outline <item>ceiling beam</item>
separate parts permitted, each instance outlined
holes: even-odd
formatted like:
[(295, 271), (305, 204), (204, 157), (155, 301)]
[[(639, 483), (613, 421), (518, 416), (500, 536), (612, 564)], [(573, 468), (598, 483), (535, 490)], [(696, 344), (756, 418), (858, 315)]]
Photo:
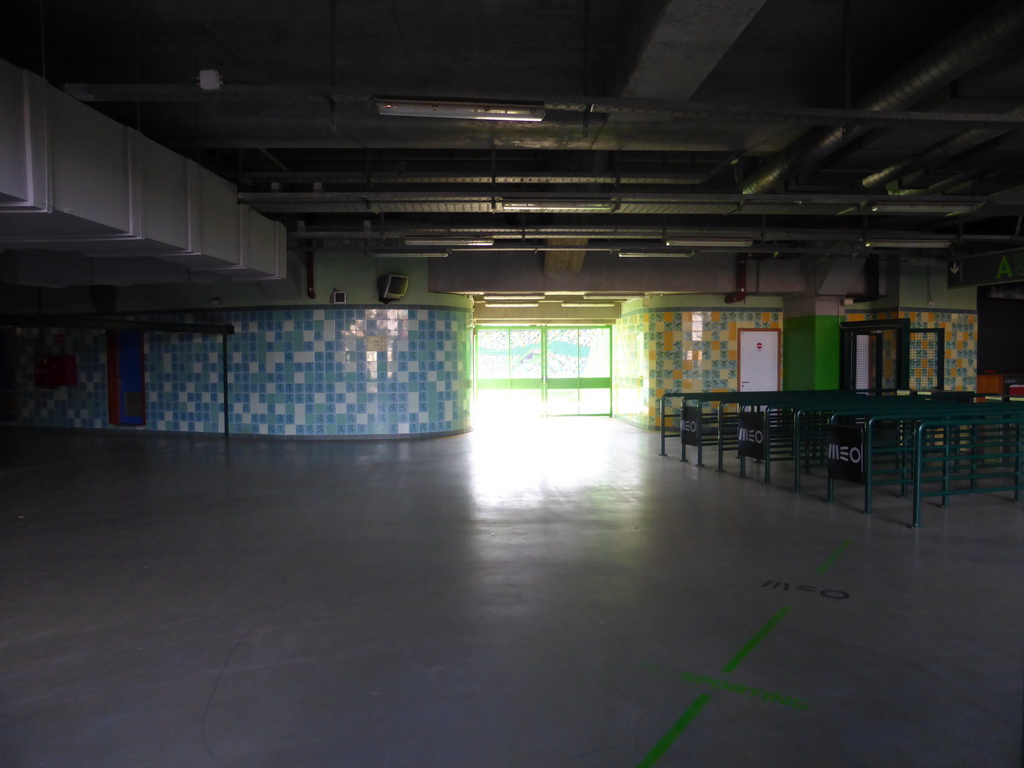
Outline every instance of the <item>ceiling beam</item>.
[[(541, 102), (548, 111), (587, 112), (614, 115), (633, 115), (650, 122), (667, 121), (800, 124), (812, 126), (842, 126), (854, 123), (866, 125), (955, 125), (1012, 129), (1024, 127), (1024, 115), (1011, 113), (934, 112), (728, 104), (696, 104), (678, 100), (604, 97), (587, 100), (576, 96), (554, 95), (532, 95), (529, 100)], [(74, 83), (65, 85), (65, 92), (84, 102), (215, 102), (224, 101), (255, 102), (299, 100), (328, 103), (331, 99), (350, 108), (355, 103), (368, 109), (373, 101), (372, 95), (338, 91), (320, 86), (225, 86), (217, 91), (204, 91), (189, 85), (106, 84)], [(396, 118), (382, 117), (381, 120), (414, 119), (430, 120), (432, 118)], [(547, 126), (549, 120), (525, 125)], [(339, 121), (345, 117), (345, 110), (339, 109)], [(577, 124), (570, 121), (567, 126), (577, 130)], [(235, 140), (225, 146), (240, 146)]]
[(687, 101), (691, 98), (767, 0), (736, 0), (726, 3), (715, 0), (664, 0), (652, 25), (649, 12), (638, 15), (640, 25), (650, 25), (646, 29), (634, 32), (631, 45), (623, 59), (624, 68), (613, 82), (613, 91), (623, 96)]
[[(860, 101), (860, 109), (894, 112), (898, 115), (900, 108), (914, 106), (948, 86), (959, 77), (984, 64), (1024, 39), (1024, 6), (1017, 0), (1001, 0), (961, 27), (948, 38), (938, 43), (902, 69), (895, 72), (866, 94)], [(817, 129), (807, 134), (772, 159), (744, 181), (743, 191), (749, 193), (763, 192), (772, 189), (803, 170), (815, 166), (867, 130), (867, 122), (851, 127), (835, 127), (830, 130)]]

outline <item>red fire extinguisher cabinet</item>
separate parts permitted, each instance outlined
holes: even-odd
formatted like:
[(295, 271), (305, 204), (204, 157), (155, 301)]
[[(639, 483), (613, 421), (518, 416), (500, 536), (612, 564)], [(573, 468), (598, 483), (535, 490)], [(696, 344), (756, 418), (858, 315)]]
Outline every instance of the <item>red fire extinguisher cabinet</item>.
[(77, 384), (77, 367), (75, 355), (51, 355), (37, 357), (35, 363), (35, 385), (40, 388), (55, 388), (61, 386), (73, 386)]

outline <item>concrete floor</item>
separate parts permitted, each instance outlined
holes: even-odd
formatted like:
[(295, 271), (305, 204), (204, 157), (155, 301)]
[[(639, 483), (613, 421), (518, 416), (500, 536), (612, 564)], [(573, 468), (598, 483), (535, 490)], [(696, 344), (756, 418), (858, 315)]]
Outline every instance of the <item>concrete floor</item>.
[(804, 495), (737, 475), (735, 461), (721, 474), (657, 456), (657, 436), (607, 419), (552, 419), (447, 438), (397, 442), (298, 442), (3, 431), (0, 463), (0, 766), (17, 766), (462, 767), (629, 767), (1020, 766), (1024, 715), (1024, 508), (1004, 499), (959, 496), (946, 511), (929, 505), (920, 530), (907, 529), (908, 502), (881, 491), (873, 517), (858, 513), (859, 487), (841, 486), (836, 505), (824, 504), (824, 481), (812, 478)]

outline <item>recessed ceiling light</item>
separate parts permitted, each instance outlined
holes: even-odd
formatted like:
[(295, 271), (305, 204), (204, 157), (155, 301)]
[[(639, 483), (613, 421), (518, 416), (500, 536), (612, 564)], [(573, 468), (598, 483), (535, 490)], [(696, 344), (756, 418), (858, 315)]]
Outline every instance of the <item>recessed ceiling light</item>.
[(950, 247), (952, 241), (941, 239), (866, 239), (864, 242), (865, 246), (879, 248), (906, 248), (929, 249), (944, 249)]
[(505, 301), (539, 301), (544, 298), (544, 294), (527, 294), (488, 294), (483, 296), (484, 301), (490, 301), (494, 302)]
[(985, 203), (979, 202), (932, 201), (934, 202), (907, 200), (891, 200), (869, 204), (869, 211), (876, 213), (914, 213), (954, 215), (968, 213), (978, 210)]
[(376, 258), (446, 258), (449, 254), (449, 250), (443, 250), (439, 251), (419, 252), (376, 252), (372, 255)]
[(665, 245), (671, 247), (724, 247), (747, 248), (753, 246), (753, 239), (747, 238), (713, 237), (678, 237), (665, 239)]
[(608, 200), (503, 200), (501, 204), (502, 211), (511, 213), (522, 212), (526, 213), (535, 212), (593, 213), (611, 213), (615, 211), (618, 203)]
[(426, 237), (411, 236), (403, 238), (405, 244), (413, 246), (445, 246), (484, 247), (493, 246), (494, 242), (493, 238), (475, 237)]
[(621, 258), (687, 258), (694, 255), (694, 251), (677, 251), (673, 252), (667, 251), (619, 251), (617, 255)]
[(542, 104), (536, 104), (489, 102), (468, 102), (437, 100), (432, 101), (424, 100), (392, 99), (381, 98), (376, 100), (379, 114), (397, 116), (523, 122), (539, 122), (544, 119), (545, 110)]

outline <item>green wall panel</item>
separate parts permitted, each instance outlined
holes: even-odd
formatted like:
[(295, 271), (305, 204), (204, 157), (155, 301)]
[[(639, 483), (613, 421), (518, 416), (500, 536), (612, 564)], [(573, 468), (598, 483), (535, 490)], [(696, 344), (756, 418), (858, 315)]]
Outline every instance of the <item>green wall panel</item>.
[(839, 326), (840, 318), (833, 316), (785, 317), (783, 325), (783, 389), (837, 389), (839, 385), (840, 341)]

